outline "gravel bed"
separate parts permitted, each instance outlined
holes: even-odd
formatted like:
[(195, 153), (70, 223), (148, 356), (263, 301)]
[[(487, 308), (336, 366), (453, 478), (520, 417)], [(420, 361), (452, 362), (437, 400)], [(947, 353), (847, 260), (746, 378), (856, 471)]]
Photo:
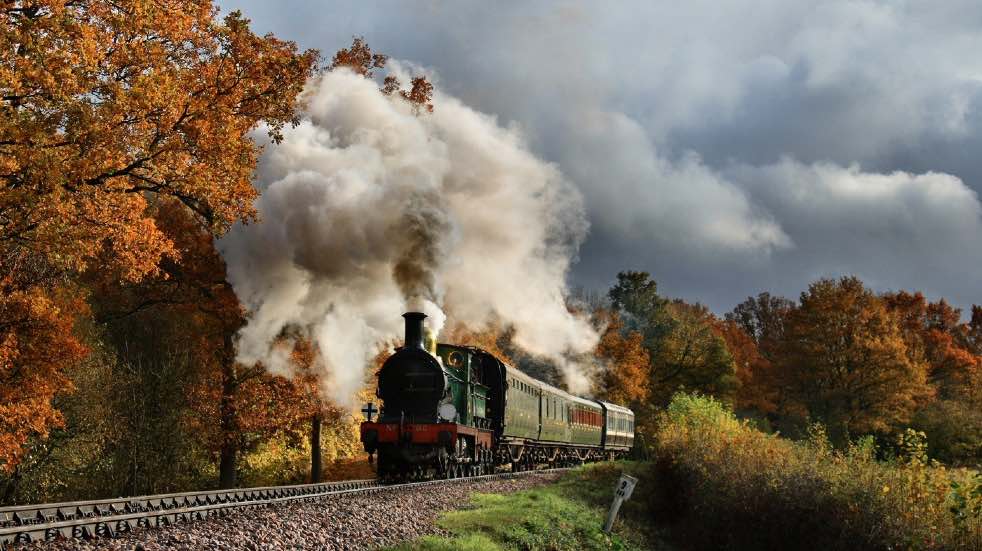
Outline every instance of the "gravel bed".
[(551, 483), (558, 479), (561, 473), (536, 473), (512, 479), (487, 480), (428, 485), (414, 488), (386, 490), (375, 494), (358, 494), (325, 498), (311, 503), (285, 503), (259, 509), (237, 511), (224, 518), (216, 518), (163, 528), (143, 529), (111, 539), (53, 541), (16, 547), (20, 550), (56, 550), (95, 549), (152, 551), (161, 549), (194, 550), (223, 550), (240, 549), (254, 551), (273, 549), (310, 550), (350, 550), (373, 549), (415, 539), (424, 535), (443, 533), (434, 523), (442, 512), (467, 506), (472, 493), (510, 493)]

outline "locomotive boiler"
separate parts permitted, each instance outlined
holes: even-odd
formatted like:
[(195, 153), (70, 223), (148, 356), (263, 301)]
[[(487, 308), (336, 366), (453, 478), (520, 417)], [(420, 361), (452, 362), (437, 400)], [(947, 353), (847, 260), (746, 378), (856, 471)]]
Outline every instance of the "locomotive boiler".
[(561, 466), (622, 456), (632, 447), (634, 438), (634, 414), (626, 407), (576, 396), (531, 377), (480, 348), (442, 343), (426, 338), (423, 312), (406, 312), (404, 344), (389, 357), (378, 372), (378, 396), (382, 403), (378, 419), (361, 424), (361, 440), (370, 458), (377, 455), (377, 473), (381, 479), (450, 478), (488, 473), (500, 468), (526, 470), (541, 465)]

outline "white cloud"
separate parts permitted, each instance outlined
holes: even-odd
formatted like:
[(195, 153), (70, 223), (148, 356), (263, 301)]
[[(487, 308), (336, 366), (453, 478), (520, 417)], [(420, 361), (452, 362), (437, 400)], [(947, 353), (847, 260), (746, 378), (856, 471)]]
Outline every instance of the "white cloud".
[(299, 0), (288, 13), (269, 3), (229, 0), (222, 6), (243, 7), (259, 27), (330, 53), (362, 34), (375, 49), (436, 69), (445, 88), (469, 104), (521, 127), (533, 151), (555, 163), (583, 194), (592, 229), (573, 277), (589, 286), (604, 287), (621, 268), (649, 269), (668, 291), (725, 310), (747, 295), (765, 289), (794, 295), (817, 276), (856, 272), (882, 288), (918, 288), (945, 295), (965, 307), (982, 293), (978, 245), (977, 199), (969, 191), (982, 189), (982, 167), (976, 160), (982, 141), (982, 7), (978, 2), (754, 0), (608, 3), (591, 2), (495, 4), (483, 2), (434, 2), (372, 6)]

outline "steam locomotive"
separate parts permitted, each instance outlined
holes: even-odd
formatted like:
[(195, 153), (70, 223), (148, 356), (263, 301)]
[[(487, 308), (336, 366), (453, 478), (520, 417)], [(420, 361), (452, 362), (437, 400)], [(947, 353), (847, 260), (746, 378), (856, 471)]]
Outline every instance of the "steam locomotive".
[(378, 478), (388, 480), (462, 477), (490, 473), (501, 467), (516, 471), (533, 469), (540, 465), (567, 466), (589, 461), (614, 459), (627, 454), (634, 442), (634, 414), (630, 409), (615, 404), (578, 397), (529, 376), (480, 348), (439, 343), (431, 338), (424, 339), (424, 313), (405, 312), (405, 344), (386, 360), (378, 374), (378, 396), (383, 403), (378, 419), (361, 423), (361, 441), (371, 461), (376, 453)]

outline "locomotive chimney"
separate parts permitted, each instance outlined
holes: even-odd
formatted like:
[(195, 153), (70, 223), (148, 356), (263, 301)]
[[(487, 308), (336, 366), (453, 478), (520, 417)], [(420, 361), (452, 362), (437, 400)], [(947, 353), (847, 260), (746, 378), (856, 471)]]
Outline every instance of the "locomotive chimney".
[(426, 314), (419, 312), (407, 312), (403, 314), (405, 321), (405, 348), (411, 348), (424, 349), (423, 336), (423, 320), (427, 317)]

